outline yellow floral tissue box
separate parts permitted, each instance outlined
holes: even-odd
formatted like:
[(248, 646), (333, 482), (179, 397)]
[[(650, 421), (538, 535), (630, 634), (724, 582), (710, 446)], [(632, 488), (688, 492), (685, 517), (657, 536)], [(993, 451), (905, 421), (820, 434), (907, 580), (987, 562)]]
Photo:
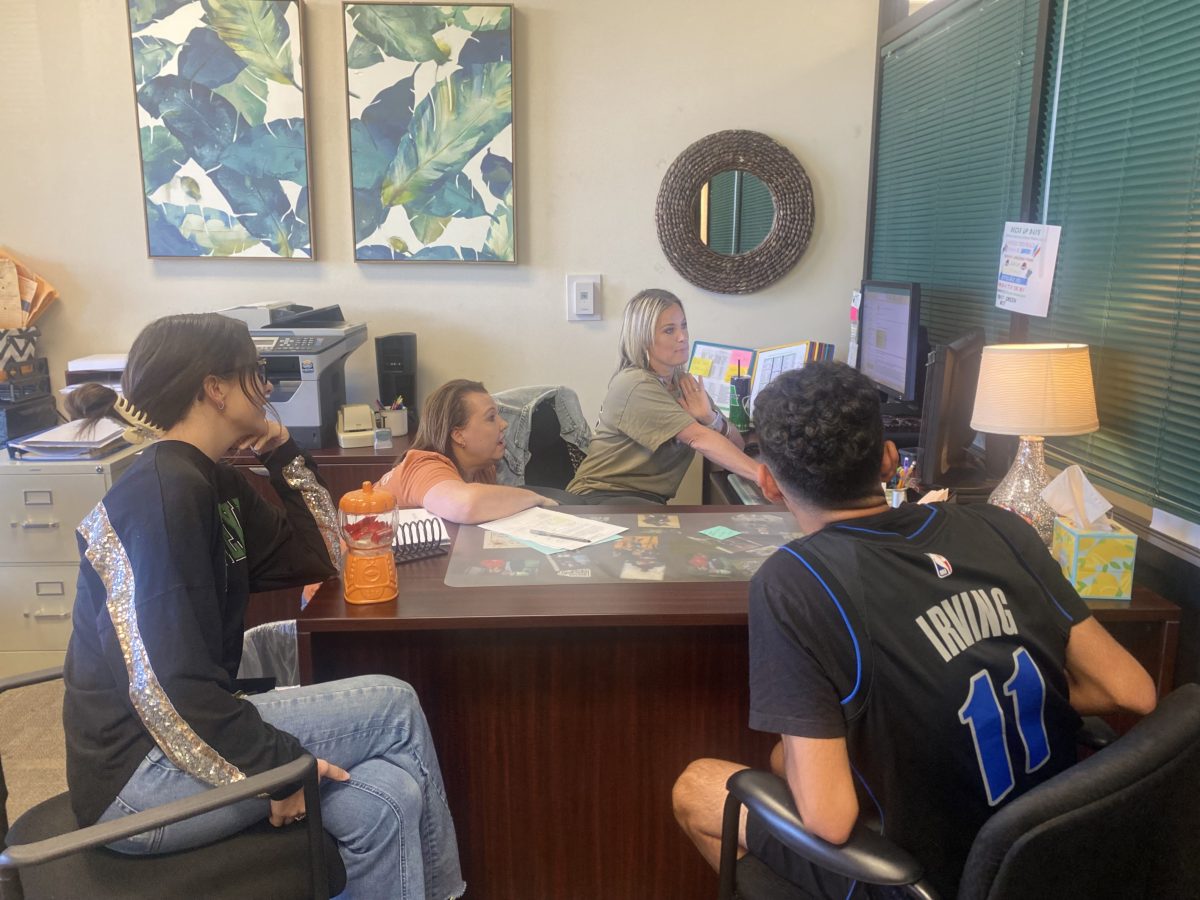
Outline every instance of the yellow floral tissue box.
[(1051, 552), (1061, 566), (1065, 575), (1082, 597), (1093, 599), (1127, 600), (1131, 597), (1137, 536), (1113, 521), (1113, 531), (1083, 530), (1075, 527), (1070, 521), (1060, 516), (1055, 518)]

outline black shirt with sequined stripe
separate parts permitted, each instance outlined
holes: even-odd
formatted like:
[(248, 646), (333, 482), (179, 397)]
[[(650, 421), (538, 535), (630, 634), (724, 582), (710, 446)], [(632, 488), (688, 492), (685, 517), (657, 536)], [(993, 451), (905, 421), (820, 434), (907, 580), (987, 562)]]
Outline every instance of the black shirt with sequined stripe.
[(253, 705), (236, 696), (235, 678), (241, 658), (245, 611), (250, 593), (318, 582), (334, 574), (337, 548), (332, 505), (309, 460), (291, 440), (263, 460), (284, 510), (264, 499), (234, 466), (214, 462), (192, 444), (163, 440), (147, 448), (78, 527), (80, 570), (65, 669), (64, 722), (67, 746), (67, 775), (73, 808), (81, 826), (96, 822), (155, 744), (181, 769), (213, 785), (229, 783), (297, 758), (303, 751), (296, 739), (262, 721)]

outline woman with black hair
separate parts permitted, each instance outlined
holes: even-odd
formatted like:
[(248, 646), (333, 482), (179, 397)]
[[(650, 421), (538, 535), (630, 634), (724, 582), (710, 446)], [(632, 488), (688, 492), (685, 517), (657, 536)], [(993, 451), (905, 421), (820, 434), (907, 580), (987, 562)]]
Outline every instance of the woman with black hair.
[[(431, 735), (413, 689), (394, 679), (374, 675), (245, 697), (236, 687), (248, 594), (325, 579), (336, 572), (340, 552), (334, 506), (311, 461), (290, 438), (286, 427), (264, 415), (270, 390), (245, 325), (217, 314), (168, 316), (145, 327), (131, 348), (122, 382), (123, 398), (101, 385), (86, 385), (72, 394), (68, 409), (88, 422), (115, 415), (158, 436), (79, 526), (80, 572), (65, 670), (64, 718), (70, 797), (81, 826), (111, 820), (257, 774), (310, 752), (318, 758), (324, 826), (337, 840), (348, 874), (347, 897), (423, 896), (440, 900), (463, 893), (456, 840)], [(247, 801), (120, 841), (112, 849), (135, 854), (164, 853), (209, 843), (264, 818), (281, 827), (305, 816), (303, 791), (285, 791), (268, 799)], [(241, 473), (219, 460), (234, 447), (248, 447), (258, 454), (284, 504), (283, 512), (261, 498)]]

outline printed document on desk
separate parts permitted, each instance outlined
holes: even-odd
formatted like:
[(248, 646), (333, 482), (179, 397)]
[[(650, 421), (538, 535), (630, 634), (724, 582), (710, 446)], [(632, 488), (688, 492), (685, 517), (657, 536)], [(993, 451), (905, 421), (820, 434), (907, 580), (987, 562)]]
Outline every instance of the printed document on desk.
[(555, 511), (535, 507), (514, 515), (479, 525), (483, 529), (512, 537), (533, 546), (545, 553), (552, 553), (564, 550), (577, 550), (592, 544), (609, 540), (628, 528)]

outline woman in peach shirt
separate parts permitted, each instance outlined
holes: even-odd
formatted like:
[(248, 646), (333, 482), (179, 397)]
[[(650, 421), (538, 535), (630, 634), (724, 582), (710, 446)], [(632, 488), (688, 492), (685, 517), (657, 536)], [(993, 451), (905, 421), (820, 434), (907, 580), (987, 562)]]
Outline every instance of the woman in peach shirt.
[(457, 379), (440, 386), (427, 399), (420, 424), (410, 448), (395, 467), (379, 481), (378, 486), (395, 496), (402, 507), (420, 506), (450, 522), (474, 524), (508, 516), (532, 507), (557, 505), (554, 500), (527, 489), (496, 484), (496, 463), (505, 454), (504, 432), (509, 426), (500, 415), (490, 394), (481, 382)]

